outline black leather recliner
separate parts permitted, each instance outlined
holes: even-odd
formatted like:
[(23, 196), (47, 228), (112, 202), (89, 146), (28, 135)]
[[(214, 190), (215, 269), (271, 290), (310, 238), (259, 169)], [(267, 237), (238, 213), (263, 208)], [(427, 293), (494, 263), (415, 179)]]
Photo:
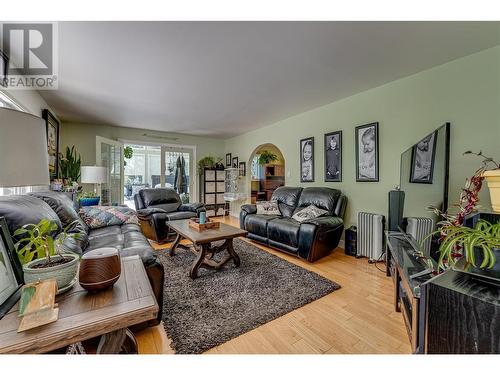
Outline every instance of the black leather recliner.
[[(277, 201), (281, 215), (257, 215), (256, 205), (242, 205), (240, 215), (240, 228), (248, 231), (248, 238), (255, 240), (282, 251), (293, 254), (308, 261), (313, 262), (327, 255), (338, 246), (344, 228), (343, 221), (347, 202), (347, 198), (340, 190), (323, 187), (312, 187), (308, 188), (294, 187), (280, 187), (273, 192), (271, 200)], [(291, 218), (295, 213), (312, 204), (329, 212), (325, 215), (314, 219), (309, 219), (301, 223)]]
[(193, 203), (181, 204), (181, 199), (175, 190), (170, 188), (155, 188), (153, 189), (143, 189), (134, 195), (134, 200), (137, 213), (142, 230), (146, 237), (158, 243), (163, 243), (169, 240), (175, 233), (169, 229), (167, 222), (169, 221), (186, 219), (198, 217), (200, 212), (205, 211), (204, 203)]

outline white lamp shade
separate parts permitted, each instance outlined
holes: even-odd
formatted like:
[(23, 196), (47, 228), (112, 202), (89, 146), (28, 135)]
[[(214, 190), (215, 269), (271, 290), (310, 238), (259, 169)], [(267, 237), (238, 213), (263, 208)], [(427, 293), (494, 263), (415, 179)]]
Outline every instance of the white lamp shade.
[(2, 161), (0, 164), (0, 187), (17, 187), (30, 186), (49, 185), (48, 153), (47, 148), (46, 127), (45, 120), (30, 114), (10, 109), (0, 108), (0, 150), (2, 157)]
[(107, 168), (99, 166), (81, 166), (81, 183), (91, 183), (95, 184), (100, 183), (107, 183)]

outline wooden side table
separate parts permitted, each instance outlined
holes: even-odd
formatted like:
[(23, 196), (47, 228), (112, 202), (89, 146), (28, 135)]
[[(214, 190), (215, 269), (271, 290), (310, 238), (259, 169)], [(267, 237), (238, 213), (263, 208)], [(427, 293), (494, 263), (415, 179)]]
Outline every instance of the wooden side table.
[(58, 296), (56, 300), (59, 306), (59, 319), (55, 322), (20, 333), (16, 332), (19, 325), (18, 310), (18, 303), (14, 306), (4, 318), (0, 320), (0, 353), (44, 353), (67, 346), (74, 343), (102, 336), (98, 348), (98, 353), (118, 353), (125, 341), (135, 342), (133, 335), (127, 327), (154, 319), (158, 311), (158, 305), (145, 271), (142, 261), (139, 256), (122, 257), (122, 272), (120, 277), (113, 288), (95, 293), (89, 293), (77, 284), (69, 291)]

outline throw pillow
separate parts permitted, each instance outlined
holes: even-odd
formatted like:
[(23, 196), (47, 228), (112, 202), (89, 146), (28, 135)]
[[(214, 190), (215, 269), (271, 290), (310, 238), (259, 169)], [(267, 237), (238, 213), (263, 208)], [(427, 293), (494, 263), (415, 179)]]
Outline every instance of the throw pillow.
[(281, 214), (278, 207), (278, 203), (275, 201), (262, 201), (256, 203), (257, 213), (257, 214), (266, 215), (281, 215)]
[(135, 211), (127, 207), (117, 206), (86, 206), (81, 208), (79, 213), (81, 217), (91, 229), (95, 229), (108, 226), (127, 224), (138, 224), (138, 220)]
[(295, 213), (291, 218), (299, 222), (302, 222), (306, 220), (316, 218), (328, 213), (328, 211), (317, 207), (315, 205), (311, 205)]

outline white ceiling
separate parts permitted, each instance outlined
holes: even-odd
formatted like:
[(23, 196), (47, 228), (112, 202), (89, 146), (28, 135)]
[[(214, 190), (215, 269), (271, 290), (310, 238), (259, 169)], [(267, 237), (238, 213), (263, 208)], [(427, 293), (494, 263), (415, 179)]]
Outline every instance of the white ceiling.
[(226, 138), (245, 132), (449, 61), (500, 44), (499, 23), (472, 22), (63, 22), (59, 24), (59, 91), (42, 91), (42, 95), (63, 121), (106, 124)]

